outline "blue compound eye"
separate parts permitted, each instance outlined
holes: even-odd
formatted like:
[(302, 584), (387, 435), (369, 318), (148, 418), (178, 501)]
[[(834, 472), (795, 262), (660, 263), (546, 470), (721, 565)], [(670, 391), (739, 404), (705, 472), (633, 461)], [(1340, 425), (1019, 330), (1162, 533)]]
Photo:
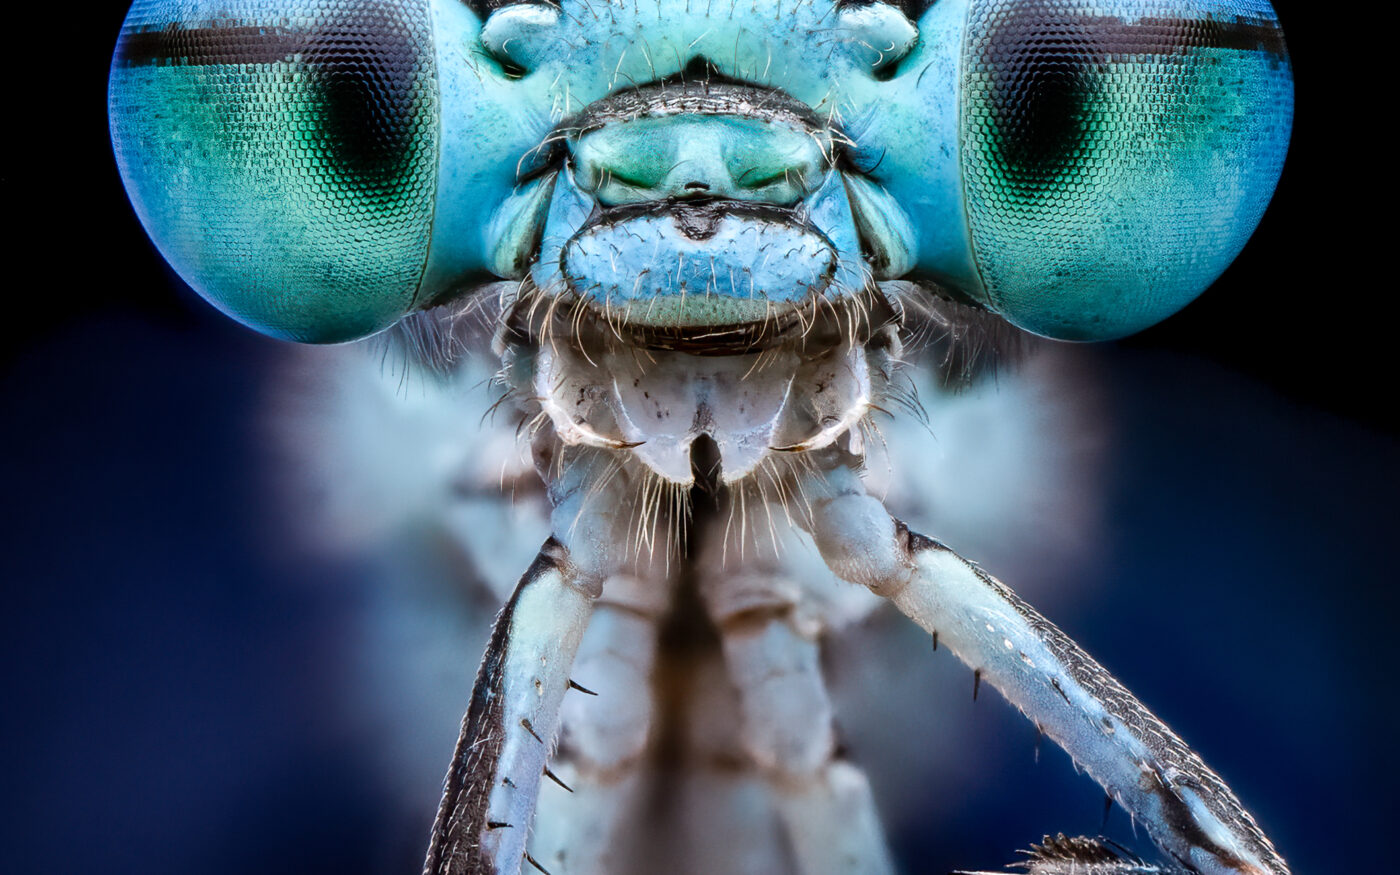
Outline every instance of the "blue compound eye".
[(1290, 71), (1281, 32), (1267, 2), (1167, 3), (1138, 0), (1101, 5), (1075, 0), (1031, 3), (994, 0), (974, 4), (964, 51), (962, 114), (964, 182), (972, 239), (989, 303), (1032, 331), (1071, 340), (1124, 336), (1161, 320), (1192, 300), (1228, 266), (1255, 227), (1273, 191), (1287, 144), (1292, 96)]
[(428, 250), (438, 152), (434, 58), (426, 2), (416, 0), (197, 3), (147, 0), (131, 8), (116, 50), (108, 95), (115, 152), (133, 202), (151, 236), (182, 277), (220, 309), (265, 333), (296, 340), (335, 341), (369, 334), (397, 320), (415, 299)]
[(1202, 292), (1236, 256), (1262, 216), (1282, 168), (1292, 117), (1292, 78), (1281, 30), (1268, 3), (1258, 0), (939, 0), (920, 21), (926, 53), (906, 70), (944, 70), (946, 85), (926, 81), (919, 86), (924, 130), (950, 156), (935, 168), (913, 164), (891, 193), (922, 188), (934, 210), (909, 199), (915, 224), (929, 228), (953, 215), (958, 231), (924, 235), (918, 266), (1029, 331), (1061, 339), (1090, 340), (1124, 336), (1168, 317)]
[(139, 0), (126, 19), (113, 61), (108, 102), (116, 156), (133, 203), (151, 236), (174, 267), (197, 291), (230, 315), (270, 335), (305, 341), (340, 341), (369, 334), (397, 320), (418, 298), (429, 247), (439, 153), (439, 100), (429, 7), (426, 0), (331, 0), (202, 2)]

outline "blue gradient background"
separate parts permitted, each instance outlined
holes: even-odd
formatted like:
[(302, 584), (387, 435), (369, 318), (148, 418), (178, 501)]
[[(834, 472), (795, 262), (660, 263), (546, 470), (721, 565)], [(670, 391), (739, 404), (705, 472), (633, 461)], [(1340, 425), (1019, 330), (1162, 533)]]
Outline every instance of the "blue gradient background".
[[(5, 756), (0, 871), (22, 873), (417, 873), (428, 823), (405, 823), (386, 807), (363, 736), (344, 728), (336, 685), (368, 582), (357, 569), (300, 565), (275, 551), (263, 492), (254, 481), (263, 459), (255, 406), (279, 346), (223, 320), (166, 271), (129, 211), (105, 140), (104, 93), (107, 60), (124, 8), (107, 2), (74, 22), (64, 49), (67, 86), (20, 95), (15, 119), (45, 121), (46, 139), (8, 141), (4, 193), (25, 227), (10, 257), (21, 264), (8, 298), (41, 306), (12, 316), (0, 379), (0, 481), (4, 486), (0, 563), (0, 738)], [(1153, 331), (1094, 351), (1106, 371), (1121, 451), (1111, 465), (1107, 538), (1090, 602), (1057, 620), (1195, 746), (1233, 784), (1299, 874), (1375, 871), (1390, 854), (1387, 829), (1395, 776), (1394, 621), (1400, 468), (1391, 327), (1368, 314), (1363, 270), (1389, 254), (1357, 249), (1360, 196), (1337, 192), (1332, 166), (1349, 26), (1313, 5), (1277, 4), (1294, 54), (1299, 103), (1294, 145), (1275, 203), (1242, 257), (1200, 301)], [(979, 785), (927, 789), (960, 796), (959, 815), (893, 838), (909, 873), (942, 873), (958, 865), (994, 865), (1047, 830), (1098, 831), (1102, 794), (1050, 746), (1032, 766), (1033, 730), (994, 695), (948, 705), (979, 725), (989, 772)], [(1131, 839), (1127, 817), (1115, 809), (1108, 832)]]

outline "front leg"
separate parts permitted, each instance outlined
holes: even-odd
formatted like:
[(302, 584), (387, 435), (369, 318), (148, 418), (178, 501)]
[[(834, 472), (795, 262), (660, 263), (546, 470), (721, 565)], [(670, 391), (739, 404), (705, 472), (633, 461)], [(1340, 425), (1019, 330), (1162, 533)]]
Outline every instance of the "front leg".
[(855, 472), (840, 462), (825, 475), (812, 480), (810, 529), (824, 558), (838, 577), (869, 586), (932, 634), (1055, 741), (1145, 827), (1161, 850), (1187, 871), (1207, 875), (1288, 875), (1287, 866), (1229, 788), (1189, 747), (1074, 642), (1001, 583), (938, 542), (912, 532), (890, 516), (876, 499), (866, 495)]
[(606, 451), (582, 447), (555, 447), (550, 434), (540, 434), (534, 449), (536, 465), (548, 488), (553, 533), (498, 617), (472, 693), (433, 829), (423, 875), (515, 875), (526, 861), (543, 870), (528, 854), (528, 841), (539, 792), (558, 729), (561, 700), (571, 685), (570, 672), (596, 602), (606, 581), (626, 572), (651, 580), (665, 579), (656, 569), (666, 567), (666, 551), (640, 549), (629, 535), (638, 529), (634, 501), (639, 492), (633, 474)]
[(551, 749), (561, 701), (570, 684), (569, 671), (589, 619), (597, 592), (582, 581), (565, 548), (551, 537), (497, 618), (446, 779), (423, 875), (514, 875), (527, 857), (527, 841), (540, 785)]

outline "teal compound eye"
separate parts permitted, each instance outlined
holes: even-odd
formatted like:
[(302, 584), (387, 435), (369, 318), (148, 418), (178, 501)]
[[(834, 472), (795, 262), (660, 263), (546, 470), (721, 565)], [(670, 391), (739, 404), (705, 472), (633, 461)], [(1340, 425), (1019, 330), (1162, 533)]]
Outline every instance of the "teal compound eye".
[(1249, 0), (938, 0), (921, 19), (922, 54), (904, 65), (905, 76), (930, 71), (918, 88), (925, 137), (945, 146), (943, 163), (909, 161), (892, 169), (891, 192), (906, 201), (920, 236), (918, 268), (1031, 332), (1066, 340), (1119, 338), (1163, 320), (1198, 296), (1236, 257), (1264, 213), (1282, 168), (1292, 120), (1292, 75), (1281, 29), (1267, 1)]
[[(128, 14), (116, 49), (109, 84), (109, 115), (116, 158), (133, 205), (162, 254), (192, 287), (225, 313), (269, 335), (301, 341), (336, 342), (368, 335), (391, 324), (438, 293), (429, 275), (470, 273), (479, 257), (433, 243), (443, 143), (471, 135), (442, 124), (443, 107), (462, 100), (463, 87), (440, 75), (438, 34), (479, 26), (465, 6), (417, 0), (138, 0)], [(509, 189), (514, 167), (502, 167), (499, 187)]]

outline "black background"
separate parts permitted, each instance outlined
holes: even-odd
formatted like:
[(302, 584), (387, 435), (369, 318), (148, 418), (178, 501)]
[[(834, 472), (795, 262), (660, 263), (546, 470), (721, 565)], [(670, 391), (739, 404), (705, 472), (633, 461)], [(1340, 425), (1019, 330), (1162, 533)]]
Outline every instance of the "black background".
[[(266, 511), (248, 477), (259, 457), (246, 419), (279, 346), (214, 314), (167, 270), (130, 212), (106, 142), (105, 72), (125, 4), (108, 2), (14, 26), (10, 115), (1, 177), (11, 215), (6, 330), (0, 386), (4, 558), (0, 560), (4, 817), (0, 821), (0, 869), (12, 872), (410, 872), (415, 854), (362, 769), (365, 741), (341, 730), (328, 692), (355, 602), (327, 589), (287, 585), (300, 574), (260, 548)], [(1388, 250), (1371, 247), (1369, 228), (1387, 219), (1385, 168), (1348, 96), (1356, 91), (1358, 25), (1327, 4), (1277, 3), (1294, 60), (1298, 104), (1293, 143), (1275, 201), (1243, 255), (1201, 299), (1158, 327), (1102, 350), (1128, 451), (1115, 469), (1113, 542), (1103, 572), (1105, 599), (1065, 624), (1222, 770), (1301, 874), (1373, 870), (1388, 853), (1383, 815), (1394, 780), (1394, 548), (1400, 468), (1395, 400)], [(992, 775), (986, 788), (931, 788), (968, 795), (962, 820), (895, 837), (909, 871), (945, 871), (953, 864), (993, 867), (1044, 830), (1096, 831), (1097, 804), (1059, 756), (1014, 791)]]

